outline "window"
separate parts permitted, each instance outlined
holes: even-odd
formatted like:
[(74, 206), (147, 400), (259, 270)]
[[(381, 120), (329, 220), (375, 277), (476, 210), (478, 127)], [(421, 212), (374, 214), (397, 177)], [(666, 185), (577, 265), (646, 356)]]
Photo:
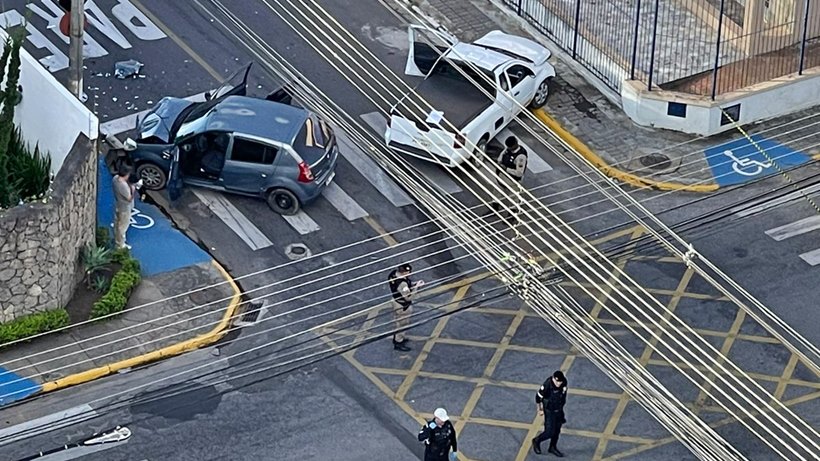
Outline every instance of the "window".
[(687, 105), (682, 103), (674, 102), (668, 102), (667, 115), (676, 117), (685, 118), (687, 113)]
[(509, 91), (510, 86), (506, 74), (502, 73), (498, 75), (499, 84), (499, 88), (503, 91)]
[(231, 155), (231, 160), (234, 161), (269, 165), (273, 163), (278, 149), (274, 147), (254, 141), (235, 137), (233, 143)]
[(732, 106), (726, 107), (721, 109), (721, 115), (720, 126), (723, 126), (734, 123), (738, 123), (740, 119), (740, 103)]
[(506, 70), (506, 74), (508, 75), (510, 82), (511, 88), (516, 86), (526, 77), (534, 75), (532, 71), (526, 67), (522, 65), (513, 65)]

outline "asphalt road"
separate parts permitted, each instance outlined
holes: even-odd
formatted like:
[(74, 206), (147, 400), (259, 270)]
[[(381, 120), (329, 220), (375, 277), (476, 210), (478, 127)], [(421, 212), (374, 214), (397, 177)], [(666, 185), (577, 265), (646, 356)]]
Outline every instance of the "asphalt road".
[[(309, 305), (310, 310), (246, 328), (214, 356), (209, 349), (49, 396), (0, 412), (12, 424), (91, 402), (97, 418), (0, 448), (4, 459), (16, 459), (121, 423), (135, 431), (132, 440), (83, 457), (90, 460), (223, 459), (420, 459), (421, 447), (413, 440), (418, 418), (440, 404), (453, 405), (452, 414), (466, 413), (469, 404), (461, 387), (473, 379), (471, 367), (487, 359), (485, 350), (501, 350), (503, 331), (494, 339), (483, 338), (499, 328), (494, 317), (454, 316), (449, 327), (436, 332), (432, 325), (418, 328), (412, 341), (423, 341), (426, 336), (452, 341), (482, 342), (482, 346), (434, 356), (439, 363), (421, 365), (415, 356), (397, 358), (389, 355), (389, 341), (258, 383), (250, 382), (278, 370), (242, 378), (249, 366), (263, 367), (274, 359), (270, 347), (219, 363), (220, 358), (252, 349), (319, 321), (306, 318), (314, 311), (333, 318), (335, 309), (383, 301), (385, 290), (371, 288), (383, 283), (388, 267), (412, 258), (423, 279), (441, 283), (477, 269), (479, 265), (440, 230), (413, 201), (397, 203), (396, 186), (351, 156), (342, 160), (334, 183), (367, 214), (352, 220), (344, 213), (352, 208), (326, 197), (304, 211), (315, 225), (309, 233), (269, 211), (262, 201), (230, 196), (229, 203), (271, 243), (256, 249), (219, 218), (207, 200), (189, 190), (167, 210), (177, 223), (227, 267), (247, 293), (266, 298), (274, 314)], [(113, 14), (114, 0), (95, 1), (132, 44), (128, 49), (92, 28), (91, 33), (109, 54), (86, 61), (89, 102), (105, 123), (141, 111), (164, 95), (189, 96), (213, 88), (221, 77), (249, 61), (255, 61), (248, 91), (259, 97), (278, 87), (273, 60), (264, 52), (267, 45), (292, 64), (365, 130), (373, 130), (375, 116), (396, 95), (368, 94), (375, 102), (344, 79), (276, 14), (278, 2), (246, 0), (234, 11), (240, 23), (232, 23), (208, 1), (132, 0), (165, 37), (139, 41)], [(801, 202), (735, 221), (732, 226), (714, 225), (715, 233), (691, 233), (696, 246), (817, 344), (816, 316), (810, 315), (818, 269), (797, 257), (813, 248), (810, 233), (776, 243), (764, 231), (814, 214), (811, 208)], [(571, 168), (518, 127), (512, 128), (549, 168), (529, 173), (523, 183), (580, 233), (596, 239), (614, 233), (629, 219), (576, 176)], [(665, 436), (657, 426), (647, 426), (645, 414), (633, 407), (610, 420), (625, 426), (599, 427), (605, 418), (595, 411), (610, 404), (592, 404), (595, 398), (620, 397), (604, 375), (573, 364), (579, 392), (566, 444), (582, 458), (596, 450), (588, 447), (600, 434), (615, 435), (609, 449), (647, 442), (649, 435)], [(393, 72), (401, 77), (407, 44), (403, 21), (376, 0), (357, 1), (354, 7), (342, 0), (321, 3), (348, 31)], [(541, 320), (534, 317), (517, 354), (531, 353), (534, 347), (560, 349), (554, 360), (522, 361), (503, 371), (514, 375), (496, 380), (520, 382), (520, 395), (486, 393), (487, 405), (518, 416), (494, 416), (500, 422), (518, 419), (520, 400), (529, 403), (531, 390), (522, 391), (525, 382), (535, 387), (549, 367), (569, 366), (575, 353)], [(529, 440), (519, 421), (502, 427), (513, 448), (467, 424), (465, 454), (476, 459), (522, 459), (520, 449)], [(629, 274), (668, 298), (685, 271), (662, 262), (640, 261), (629, 264)], [(687, 314), (682, 302), (677, 311), (693, 324), (713, 331), (709, 339), (719, 345), (728, 336), (735, 313), (703, 303)], [(727, 194), (663, 215), (672, 224), (737, 201), (740, 195)], [(479, 202), (465, 187), (428, 165), (418, 165), (425, 176), (449, 185), (448, 195), (473, 206)], [(144, 62), (143, 78), (119, 80), (107, 75), (116, 61), (131, 58)], [(180, 376), (133, 391), (125, 390), (203, 363), (215, 374), (196, 378)], [(667, 211), (695, 197), (671, 193), (646, 202), (653, 211)], [(686, 458), (681, 446), (674, 443), (637, 456), (642, 459)], [(294, 243), (305, 244), (318, 258), (291, 264), (284, 249)], [(395, 393), (386, 392), (392, 381), (385, 376), (404, 376), (405, 370), (425, 378)], [(756, 365), (753, 346), (734, 348), (737, 360)], [(690, 387), (671, 377), (663, 382), (690, 401)], [(741, 431), (731, 440), (753, 452), (757, 444)], [(55, 32), (36, 16), (30, 24), (54, 40)], [(458, 294), (455, 288), (425, 302), (433, 307)], [(496, 283), (485, 280), (472, 285), (468, 294), (491, 289)], [(619, 340), (635, 346), (636, 357), (644, 350), (618, 329)], [(263, 330), (297, 320), (309, 322), (271, 332)], [(299, 275), (316, 283), (295, 287), (290, 280)], [(253, 44), (243, 32), (244, 26), (258, 34), (261, 42)], [(126, 391), (112, 400), (122, 405), (106, 414), (111, 395)], [(612, 248), (622, 240), (600, 242), (599, 248)], [(801, 383), (817, 379), (798, 370)], [(449, 375), (446, 387), (430, 383)], [(634, 195), (644, 200), (658, 194), (639, 192)], [(743, 189), (749, 195), (771, 186)], [(747, 325), (744, 333), (766, 335)], [(762, 370), (762, 374), (776, 376), (781, 370)], [(776, 365), (789, 360), (776, 352)], [(8, 4), (22, 11), (22, 1)], [(37, 57), (49, 54), (32, 48)]]

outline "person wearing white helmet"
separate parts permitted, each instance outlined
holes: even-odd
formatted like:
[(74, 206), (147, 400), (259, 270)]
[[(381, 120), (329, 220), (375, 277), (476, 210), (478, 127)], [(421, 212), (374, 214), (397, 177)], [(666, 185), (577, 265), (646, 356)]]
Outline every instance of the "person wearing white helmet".
[(456, 461), (458, 452), (456, 434), (455, 430), (445, 409), (439, 408), (434, 411), (434, 418), (426, 423), (421, 429), (418, 435), (418, 440), (425, 443), (425, 450), (424, 461)]

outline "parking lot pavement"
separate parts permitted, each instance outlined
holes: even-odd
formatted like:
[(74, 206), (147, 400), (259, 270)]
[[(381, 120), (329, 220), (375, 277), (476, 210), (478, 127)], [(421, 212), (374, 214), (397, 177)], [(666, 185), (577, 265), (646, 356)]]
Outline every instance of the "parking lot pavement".
[[(566, 408), (568, 421), (561, 437), (561, 450), (573, 459), (615, 460), (620, 459), (661, 460), (692, 457), (685, 448), (602, 372), (517, 299), (509, 298), (410, 330), (411, 353), (395, 353), (386, 339), (345, 354), (346, 359), (400, 408), (419, 422), (430, 417), (433, 408), (445, 406), (456, 424), (460, 451), (471, 460), (537, 460), (530, 450), (530, 440), (542, 427), (543, 422), (534, 413), (534, 394), (547, 375), (559, 368), (567, 374), (570, 390)], [(618, 260), (617, 264), (690, 327), (811, 425), (820, 410), (820, 378), (804, 366), (799, 359), (744, 313), (674, 257), (635, 255)], [(755, 439), (655, 350), (669, 352), (654, 341), (650, 346), (631, 333), (601, 305), (590, 300), (576, 289), (576, 297), (611, 335), (696, 414), (752, 459), (766, 454), (756, 452)], [(632, 232), (602, 238), (597, 244), (628, 242), (642, 235), (638, 228)], [(480, 290), (467, 285), (451, 294), (448, 302), (466, 299)], [(373, 312), (356, 324), (364, 332), (379, 312)], [(329, 331), (331, 344), (342, 333)]]

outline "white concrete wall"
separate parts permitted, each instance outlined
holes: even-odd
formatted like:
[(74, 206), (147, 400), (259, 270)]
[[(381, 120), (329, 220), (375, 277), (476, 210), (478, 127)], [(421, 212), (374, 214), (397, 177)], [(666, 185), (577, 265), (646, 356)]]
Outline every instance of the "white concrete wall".
[[(722, 108), (740, 104), (740, 125), (779, 116), (820, 104), (820, 67), (806, 71), (801, 77), (795, 74), (760, 84), (735, 92), (719, 95), (714, 102), (708, 97), (702, 97), (667, 91), (658, 90), (648, 91), (643, 83), (635, 81), (625, 81), (622, 86), (621, 95), (621, 102), (624, 112), (635, 122), (642, 125), (707, 136), (733, 129), (733, 124), (720, 126)], [(687, 104), (687, 112), (685, 118), (666, 115), (669, 101)]]
[[(15, 124), (19, 126), (23, 137), (33, 148), (35, 144), (39, 145), (41, 152), (46, 152), (51, 156), (53, 173), (58, 173), (65, 159), (79, 134), (83, 133), (93, 141), (98, 138), (99, 121), (95, 114), (88, 109), (59, 82), (33, 57), (21, 48), (21, 66), (20, 83), (23, 97), (21, 103), (15, 107)], [(7, 36), (5, 31), (0, 30), (0, 43), (4, 42)]]

